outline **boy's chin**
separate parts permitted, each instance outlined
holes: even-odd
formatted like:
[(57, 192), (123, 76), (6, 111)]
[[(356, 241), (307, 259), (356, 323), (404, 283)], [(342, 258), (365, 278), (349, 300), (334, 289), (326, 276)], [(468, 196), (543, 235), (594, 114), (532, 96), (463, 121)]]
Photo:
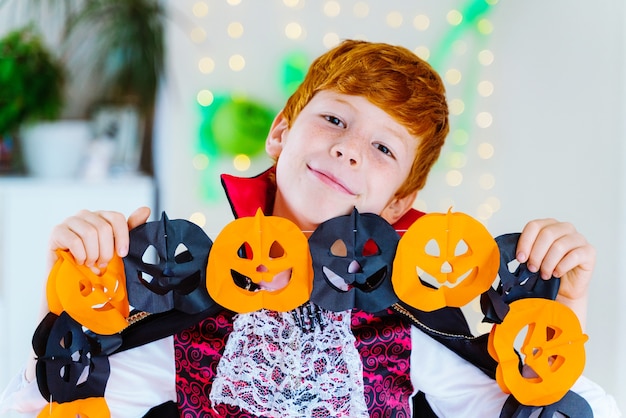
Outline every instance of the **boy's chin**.
[(319, 210), (312, 214), (315, 220), (315, 221), (311, 223), (318, 225), (331, 219), (336, 218), (342, 216), (350, 215), (354, 210), (355, 206), (346, 206), (341, 208), (337, 207), (329, 208), (326, 210)]

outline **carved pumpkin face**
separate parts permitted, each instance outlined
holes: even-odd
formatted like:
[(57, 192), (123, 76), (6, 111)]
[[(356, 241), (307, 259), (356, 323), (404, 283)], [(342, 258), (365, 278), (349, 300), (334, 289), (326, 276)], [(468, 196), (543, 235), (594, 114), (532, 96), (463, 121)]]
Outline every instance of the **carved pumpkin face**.
[(511, 233), (498, 236), (495, 240), (498, 246), (500, 255), (500, 266), (498, 272), (500, 282), (496, 290), (491, 289), (481, 296), (481, 306), (487, 322), (500, 323), (508, 312), (508, 303), (524, 298), (542, 298), (554, 300), (557, 296), (560, 284), (560, 278), (553, 277), (549, 280), (541, 280), (539, 272), (531, 272), (528, 268), (526, 263), (519, 263), (516, 259), (516, 251), (520, 233)]
[(256, 311), (263, 308), (278, 311), (289, 311), (309, 300), (312, 284), (312, 269), (307, 239), (297, 226), (287, 219), (273, 216), (265, 216), (259, 209), (254, 217), (243, 217), (230, 222), (216, 238), (209, 258), (207, 270), (207, 288), (212, 298), (223, 307), (240, 313)]
[(38, 387), (43, 397), (59, 403), (70, 402), (78, 398), (103, 397), (110, 372), (108, 357), (99, 355), (99, 344), (84, 333), (81, 325), (72, 319), (67, 313), (63, 312), (60, 317), (50, 312), (39, 325), (33, 336), (33, 348), (37, 356), (36, 370)]
[(50, 311), (58, 315), (65, 311), (78, 322), (95, 333), (105, 335), (117, 334), (128, 325), (129, 306), (126, 294), (126, 283), (122, 259), (116, 254), (100, 275), (96, 274), (89, 268), (83, 265), (77, 265), (70, 252), (58, 250), (56, 252), (58, 258), (49, 275), (47, 283), (47, 298)]
[(516, 268), (511, 268), (511, 263), (515, 263), (517, 243), (521, 234), (519, 233), (500, 235), (495, 240), (498, 245), (500, 253), (500, 267), (498, 272), (502, 286), (501, 290), (504, 301), (508, 303), (523, 298), (542, 298), (554, 300), (557, 295), (560, 283), (559, 278), (553, 278), (549, 280), (540, 279), (538, 271), (534, 273), (529, 271), (526, 263), (519, 264)]
[[(399, 242), (393, 267), (392, 281), (395, 292), (402, 301), (415, 308), (425, 311), (433, 311), (447, 306), (462, 307), (487, 290), (496, 278), (499, 262), (498, 248), (494, 240), (482, 224), (464, 213), (447, 211), (447, 213), (432, 213), (424, 215), (411, 225)], [(434, 279), (437, 283), (431, 283), (435, 288), (424, 285), (421, 281), (419, 275), (426, 276)]]
[(189, 221), (181, 219), (170, 220), (164, 212), (160, 220), (146, 223), (137, 227), (130, 231), (130, 239), (129, 254), (124, 259), (130, 305), (136, 308), (149, 313), (158, 313), (176, 309), (185, 313), (194, 314), (205, 310), (215, 305), (206, 291), (206, 266), (212, 243), (210, 239), (199, 226)]
[(313, 262), (314, 274), (313, 290), (311, 296), (311, 301), (326, 309), (338, 312), (355, 308), (372, 312), (377, 312), (387, 308), (398, 301), (391, 283), (391, 272), (399, 236), (390, 224), (378, 215), (367, 213), (361, 215), (355, 208), (351, 215), (337, 217), (320, 224), (308, 240)]
[(79, 399), (71, 402), (63, 403), (52, 402), (51, 404), (45, 406), (37, 417), (38, 418), (65, 418), (69, 417), (92, 418), (110, 418), (111, 414), (107, 404), (104, 398), (88, 398), (84, 399)]
[[(568, 391), (583, 372), (585, 361), (584, 343), (589, 339), (582, 331), (579, 321), (574, 312), (565, 306), (555, 301), (538, 298), (516, 300), (510, 304), (510, 310), (501, 324), (494, 325), (489, 336), (488, 352), (498, 363), (496, 371), (496, 379), (502, 390), (513, 395), (521, 404), (533, 406), (550, 405), (560, 400)], [(523, 365), (527, 372), (520, 373), (520, 359), (515, 349), (514, 343), (521, 331), (527, 327), (527, 333), (519, 351), (523, 359)]]

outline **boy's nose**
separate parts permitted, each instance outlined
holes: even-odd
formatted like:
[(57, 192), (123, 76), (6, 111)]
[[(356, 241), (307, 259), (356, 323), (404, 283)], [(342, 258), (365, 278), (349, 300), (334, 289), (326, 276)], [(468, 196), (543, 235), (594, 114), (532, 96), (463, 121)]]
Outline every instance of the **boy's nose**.
[[(347, 157), (349, 160), (350, 165), (352, 166), (357, 164), (357, 160), (355, 158), (351, 157)], [(344, 157), (344, 153), (342, 151), (338, 150), (336, 151), (336, 155), (338, 158), (342, 158)]]
[(361, 160), (359, 145), (356, 138), (352, 138), (348, 139), (347, 138), (340, 142), (335, 145), (333, 150), (335, 157), (348, 161), (351, 166), (355, 166), (359, 164)]

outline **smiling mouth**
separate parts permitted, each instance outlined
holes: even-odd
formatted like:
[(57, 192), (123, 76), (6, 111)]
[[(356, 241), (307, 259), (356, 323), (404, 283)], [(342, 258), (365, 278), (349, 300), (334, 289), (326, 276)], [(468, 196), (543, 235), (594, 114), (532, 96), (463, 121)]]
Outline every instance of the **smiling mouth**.
[(307, 166), (313, 175), (324, 184), (333, 189), (345, 194), (352, 196), (357, 195), (352, 190), (345, 185), (339, 180), (333, 176), (325, 172), (317, 170), (309, 166)]
[(141, 272), (138, 272), (138, 278), (141, 283), (152, 292), (162, 296), (173, 290), (178, 293), (186, 295), (190, 293), (198, 287), (201, 281), (200, 272), (197, 271), (191, 275), (181, 280), (173, 278), (170, 279), (146, 280)]
[(475, 269), (472, 269), (454, 278), (450, 276), (447, 277), (447, 281), (443, 281), (443, 279), (436, 278), (425, 271), (419, 267), (416, 267), (416, 271), (419, 278), (423, 281), (429, 284), (435, 288), (439, 288), (441, 286), (445, 286), (450, 288), (454, 288), (459, 285), (466, 281), (471, 282), (475, 277), (477, 273)]
[[(272, 287), (268, 286), (268, 282), (262, 281), (259, 283), (255, 283), (251, 278), (236, 271), (231, 269), (231, 276), (235, 285), (240, 288), (250, 292), (256, 292), (260, 290), (271, 291), (269, 292), (278, 291), (284, 289), (289, 283), (291, 279), (291, 275), (289, 273), (289, 278), (285, 281), (284, 285), (277, 287)], [(275, 277), (282, 275), (285, 272), (280, 272)]]
[(335, 289), (341, 292), (348, 292), (354, 288), (355, 288), (363, 292), (370, 292), (381, 286), (387, 275), (387, 271), (386, 267), (383, 267), (369, 277), (362, 283), (358, 282), (347, 283), (344, 278), (337, 274), (327, 267), (325, 265), (322, 270), (329, 284)]

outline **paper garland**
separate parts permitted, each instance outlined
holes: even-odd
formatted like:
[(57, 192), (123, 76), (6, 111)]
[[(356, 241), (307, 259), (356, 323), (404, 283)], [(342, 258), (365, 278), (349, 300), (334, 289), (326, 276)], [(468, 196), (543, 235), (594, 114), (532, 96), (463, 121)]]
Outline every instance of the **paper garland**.
[[(504, 392), (511, 393), (520, 404), (530, 406), (556, 404), (563, 399), (584, 368), (584, 344), (587, 340), (574, 313), (553, 300), (558, 290), (558, 281), (533, 280), (529, 291), (527, 277), (519, 278), (526, 266), (521, 265), (517, 272), (504, 272), (503, 265), (520, 234), (511, 234), (493, 239), (480, 223), (466, 214), (452, 211), (423, 215), (401, 237), (382, 218), (372, 214), (360, 214), (355, 209), (352, 214), (326, 221), (307, 239), (297, 226), (287, 219), (265, 215), (259, 210), (254, 217), (244, 217), (230, 222), (212, 242), (201, 229), (187, 221), (168, 219), (164, 212), (160, 221), (146, 224), (131, 232), (131, 253), (124, 259), (115, 256), (101, 275), (96, 275), (87, 267), (77, 265), (69, 253), (62, 251), (48, 278), (47, 294), (50, 311), (57, 315), (68, 315), (96, 336), (120, 333), (127, 325), (131, 307), (153, 314), (175, 309), (194, 314), (215, 305), (241, 313), (263, 309), (290, 311), (310, 300), (326, 310), (342, 311), (354, 308), (379, 312), (398, 302), (422, 311), (433, 311), (448, 306), (460, 307), (481, 295), (486, 322), (495, 322), (490, 338), (489, 354), (498, 362), (497, 381)], [(533, 330), (538, 327), (545, 340), (544, 326), (555, 332), (548, 345), (560, 340), (567, 350), (556, 354), (546, 349), (544, 362), (532, 364), (538, 349)], [(521, 366), (513, 342), (522, 327), (530, 328), (523, 349), (528, 365), (541, 379), (530, 380), (517, 372)], [(144, 253), (149, 246), (159, 250), (157, 259), (145, 266)], [(491, 287), (499, 272), (501, 279), (497, 289)], [(423, 285), (425, 275), (438, 282)], [(61, 404), (75, 402), (63, 394)], [(151, 281), (142, 275), (150, 269)], [(183, 243), (184, 251), (173, 250)], [(549, 312), (547, 325), (542, 322)]]
[(78, 265), (70, 253), (66, 251), (56, 250), (58, 258), (49, 274), (46, 289), (48, 303), (50, 311), (58, 315), (65, 311), (75, 320), (94, 332), (99, 334), (108, 335), (118, 333), (128, 325), (129, 306), (127, 296), (123, 262), (119, 256), (115, 255), (109, 263), (104, 272), (99, 275), (93, 272), (90, 268), (83, 265)]
[(284, 218), (264, 215), (259, 209), (254, 217), (242, 217), (228, 224), (217, 237), (210, 254), (207, 269), (207, 288), (211, 297), (226, 308), (241, 313), (267, 309), (281, 311), (290, 311), (305, 303), (309, 298), (312, 286), (311, 260), (306, 237), (295, 224)]
[[(522, 405), (536, 406), (549, 405), (557, 402), (564, 397), (583, 371), (585, 363), (584, 343), (589, 339), (582, 331), (577, 317), (568, 307), (549, 299), (529, 298), (512, 302), (510, 306), (511, 310), (500, 324), (494, 326), (489, 336), (489, 354), (499, 363), (496, 372), (496, 379), (504, 393), (512, 393)], [(522, 361), (514, 347), (515, 339), (527, 326), (527, 332), (520, 350)]]
[[(496, 277), (499, 264), (499, 254), (497, 244), (482, 224), (465, 213), (448, 211), (447, 213), (433, 213), (424, 215), (412, 224), (400, 240), (394, 261), (392, 281), (395, 290), (401, 300), (418, 309), (429, 312), (448, 306), (455, 307), (462, 307), (490, 288)], [(432, 288), (422, 284), (419, 276), (432, 276), (438, 283), (431, 283)], [(421, 275), (416, 274), (416, 269), (423, 271)]]
[(355, 208), (352, 214), (331, 219), (318, 226), (309, 239), (310, 250), (313, 262), (314, 276), (313, 289), (310, 300), (319, 306), (328, 310), (339, 312), (355, 308), (372, 312), (382, 311), (398, 301), (390, 280), (396, 247), (400, 237), (390, 224), (380, 217), (371, 213), (360, 214)]

